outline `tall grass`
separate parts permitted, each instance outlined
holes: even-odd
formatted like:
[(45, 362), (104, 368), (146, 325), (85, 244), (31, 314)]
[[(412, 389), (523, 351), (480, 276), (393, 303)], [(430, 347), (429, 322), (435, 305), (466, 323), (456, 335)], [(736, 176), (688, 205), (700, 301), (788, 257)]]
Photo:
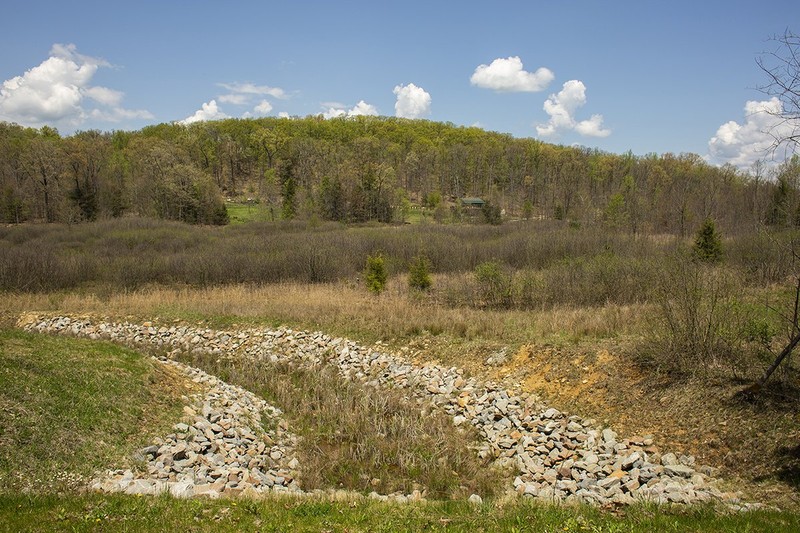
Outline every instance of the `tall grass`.
[(366, 493), (374, 490), (384, 494), (399, 491), (407, 494), (416, 488), (426, 491), (429, 498), (467, 497), (474, 492), (490, 497), (506, 480), (481, 461), (473, 449), (477, 433), (461, 433), (443, 413), (421, 414), (419, 405), (408, 401), (400, 391), (386, 390), (378, 391), (346, 380), (330, 367), (306, 369), (284, 363), (274, 364), (252, 361), (222, 361), (213, 356), (192, 355), (190, 363), (261, 395), (283, 410), (292, 427), (301, 437), (298, 447), (302, 465), (301, 484), (306, 490), (321, 488), (344, 488)]
[[(4, 303), (9, 313), (17, 314), (32, 311), (101, 314), (121, 317), (132, 316), (144, 320), (152, 319), (198, 321), (224, 326), (234, 324), (289, 324), (307, 329), (320, 329), (332, 334), (343, 335), (369, 342), (377, 340), (406, 339), (424, 334), (447, 337), (450, 342), (439, 349), (459, 352), (463, 344), (471, 341), (510, 345), (567, 338), (571, 339), (611, 337), (641, 332), (643, 317), (650, 306), (642, 304), (621, 305), (611, 304), (594, 307), (561, 306), (534, 310), (488, 309), (440, 304), (426, 296), (410, 295), (404, 278), (397, 277), (390, 280), (386, 291), (377, 297), (370, 294), (364, 286), (346, 283), (318, 284), (284, 283), (265, 285), (238, 285), (202, 288), (153, 286), (133, 291), (83, 291), (59, 293), (16, 293), (4, 295)], [(461, 285), (458, 277), (436, 275), (433, 279), (434, 286)], [(472, 275), (462, 275), (468, 280)]]

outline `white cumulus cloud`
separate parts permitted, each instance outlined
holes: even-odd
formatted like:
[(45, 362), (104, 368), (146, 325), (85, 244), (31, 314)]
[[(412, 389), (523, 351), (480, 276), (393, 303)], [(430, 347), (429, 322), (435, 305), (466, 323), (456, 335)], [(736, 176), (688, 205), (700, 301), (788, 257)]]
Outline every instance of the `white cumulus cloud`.
[(121, 103), (124, 96), (123, 92), (99, 86), (91, 87), (84, 90), (84, 94), (90, 98), (103, 105), (118, 107)]
[(766, 157), (773, 146), (774, 136), (780, 138), (789, 135), (793, 127), (778, 116), (783, 110), (782, 104), (775, 96), (771, 100), (761, 101), (747, 101), (744, 108), (744, 120), (741, 124), (734, 121), (730, 121), (720, 126), (715, 134), (709, 141), (709, 153), (707, 159), (713, 163), (720, 164), (729, 163), (740, 168), (749, 168), (755, 161)]
[(470, 79), (472, 85), (501, 92), (538, 92), (544, 90), (553, 80), (555, 76), (551, 70), (541, 67), (534, 72), (528, 72), (524, 70), (522, 61), (518, 55), (506, 58), (497, 58), (488, 65), (482, 64), (476, 68)]
[(29, 126), (39, 126), (45, 124), (77, 126), (89, 118), (114, 122), (122, 120), (140, 118), (149, 119), (154, 117), (149, 111), (124, 109), (121, 105), (125, 93), (110, 88), (91, 85), (91, 80), (99, 68), (111, 66), (107, 61), (78, 53), (75, 44), (53, 44), (48, 58), (23, 74), (4, 81), (0, 90), (0, 119)]
[(228, 118), (228, 115), (223, 112), (218, 106), (215, 100), (212, 100), (207, 103), (203, 103), (200, 109), (198, 110), (192, 115), (178, 122), (185, 125), (186, 125), (201, 121), (218, 120)]
[(535, 126), (539, 136), (548, 136), (567, 131), (574, 131), (583, 136), (606, 137), (611, 134), (611, 130), (604, 128), (602, 115), (594, 114), (588, 120), (578, 121), (575, 117), (576, 111), (586, 103), (586, 87), (580, 80), (569, 80), (563, 84), (562, 90), (555, 94), (551, 94), (545, 102), (542, 109), (550, 116), (549, 122)]
[(397, 117), (415, 119), (430, 114), (431, 102), (431, 96), (428, 92), (412, 83), (406, 85), (398, 85), (394, 87), (393, 91), (397, 98), (395, 105), (395, 112)]
[(286, 92), (281, 88), (264, 85), (258, 85), (251, 83), (218, 83), (217, 85), (227, 90), (229, 92), (217, 96), (215, 100), (223, 104), (227, 104), (235, 106), (253, 106), (253, 110), (244, 112), (241, 117), (245, 118), (261, 115), (265, 115), (270, 112), (273, 108), (271, 103), (264, 98), (267, 97), (282, 99), (288, 98)]
[(374, 116), (378, 115), (378, 111), (375, 106), (367, 103), (364, 100), (360, 100), (354, 107), (348, 111), (348, 116), (360, 116), (358, 115)]
[(259, 104), (254, 107), (254, 112), (258, 114), (263, 115), (267, 114), (272, 111), (273, 107), (267, 100), (262, 100)]
[(379, 114), (377, 108), (373, 105), (367, 103), (363, 100), (360, 100), (357, 104), (350, 109), (347, 110), (345, 105), (337, 102), (327, 102), (323, 103), (323, 107), (328, 107), (323, 113), (323, 117), (327, 119), (346, 116), (347, 117), (368, 115), (375, 116)]

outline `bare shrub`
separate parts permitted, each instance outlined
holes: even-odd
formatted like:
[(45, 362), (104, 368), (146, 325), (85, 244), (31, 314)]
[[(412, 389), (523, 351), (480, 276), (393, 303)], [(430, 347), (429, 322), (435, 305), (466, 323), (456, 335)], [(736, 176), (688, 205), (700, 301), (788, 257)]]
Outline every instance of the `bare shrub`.
[(496, 261), (488, 261), (477, 266), (475, 270), (475, 278), (477, 285), (480, 305), (484, 305), (496, 308), (507, 308), (512, 306), (512, 278), (510, 273)]
[(657, 365), (669, 371), (689, 374), (704, 373), (715, 367), (722, 367), (737, 373), (742, 364), (749, 325), (753, 323), (752, 309), (742, 304), (740, 298), (741, 278), (732, 269), (710, 266), (682, 256), (667, 263), (655, 280), (656, 322), (655, 343), (650, 346), (650, 359)]

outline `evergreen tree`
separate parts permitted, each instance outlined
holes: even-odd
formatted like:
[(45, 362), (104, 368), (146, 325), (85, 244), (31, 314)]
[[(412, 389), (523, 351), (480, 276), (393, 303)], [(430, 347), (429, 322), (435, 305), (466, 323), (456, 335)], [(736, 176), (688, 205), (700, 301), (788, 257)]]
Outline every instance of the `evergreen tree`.
[(430, 288), (432, 283), (429, 271), (430, 261), (425, 257), (421, 255), (415, 258), (411, 263), (409, 269), (409, 285), (412, 289), (416, 289), (424, 292)]
[(296, 214), (296, 203), (295, 199), (296, 195), (296, 189), (294, 179), (290, 177), (284, 182), (283, 189), (282, 211), (281, 211), (283, 219), (288, 220), (293, 219)]
[(695, 257), (700, 261), (712, 263), (721, 260), (723, 251), (720, 235), (716, 229), (714, 221), (710, 218), (706, 218), (696, 235), (693, 251)]
[(365, 279), (367, 287), (371, 292), (378, 294), (384, 291), (388, 277), (385, 266), (385, 260), (382, 254), (379, 253), (373, 256), (371, 254), (367, 259), (365, 275)]

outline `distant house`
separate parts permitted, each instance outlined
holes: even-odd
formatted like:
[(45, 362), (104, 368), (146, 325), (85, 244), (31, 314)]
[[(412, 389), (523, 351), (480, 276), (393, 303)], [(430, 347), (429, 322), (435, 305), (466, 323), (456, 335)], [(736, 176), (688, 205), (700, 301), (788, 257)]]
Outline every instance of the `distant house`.
[(464, 197), (458, 199), (458, 207), (453, 209), (459, 209), (460, 211), (459, 215), (466, 220), (476, 222), (481, 219), (484, 206), (486, 203), (483, 199), (475, 197)]
[(480, 198), (472, 197), (466, 197), (459, 200), (459, 201), (462, 208), (468, 208), (480, 210), (484, 206), (486, 202)]

